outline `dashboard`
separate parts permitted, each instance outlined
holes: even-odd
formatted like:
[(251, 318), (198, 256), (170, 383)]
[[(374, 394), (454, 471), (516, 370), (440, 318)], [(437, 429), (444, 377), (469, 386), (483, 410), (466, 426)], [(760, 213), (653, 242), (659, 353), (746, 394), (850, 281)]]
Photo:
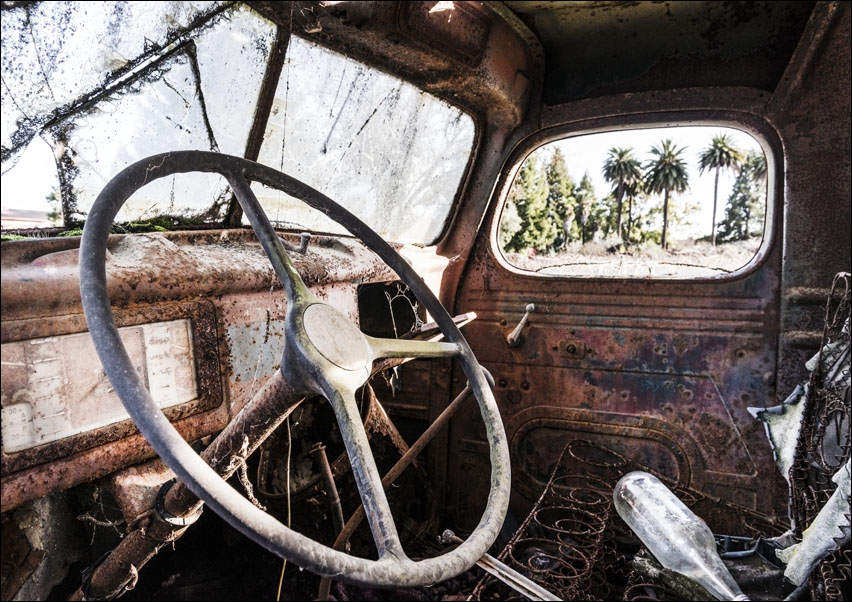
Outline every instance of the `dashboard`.
[[(272, 268), (250, 229), (117, 235), (110, 238), (107, 266), (108, 287), (117, 325), (133, 363), (169, 420), (188, 441), (196, 441), (220, 431), (279, 366), (287, 301)], [(2, 508), (4, 512), (24, 502), (101, 477), (154, 455), (133, 424), (102, 370), (82, 313), (77, 270), (79, 237), (4, 242), (2, 260), (2, 423)], [(336, 306), (356, 322), (386, 323), (379, 303), (359, 304), (359, 296), (372, 301), (382, 294), (365, 292), (364, 286), (386, 287), (396, 276), (354, 238), (315, 236), (304, 254), (292, 253), (297, 269), (314, 294)]]

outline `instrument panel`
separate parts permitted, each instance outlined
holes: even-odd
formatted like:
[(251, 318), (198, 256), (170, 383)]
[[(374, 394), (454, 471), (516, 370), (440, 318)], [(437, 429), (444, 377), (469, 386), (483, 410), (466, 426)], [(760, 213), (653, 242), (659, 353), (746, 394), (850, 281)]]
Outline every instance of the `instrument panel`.
[[(72, 315), (9, 321), (2, 324), (2, 377), (0, 401), (2, 408), (2, 440), (3, 506), (40, 494), (39, 490), (108, 472), (153, 453), (138, 433), (105, 375), (82, 316)], [(115, 311), (116, 323), (129, 354), (152, 395), (167, 416), (189, 441), (219, 431), (229, 419), (223, 401), (215, 308), (208, 300)], [(64, 470), (61, 463), (67, 461), (89, 466), (89, 472)]]
[[(68, 335), (45, 337), (2, 344), (2, 450), (7, 453), (17, 452), (93, 430), (130, 418), (118, 396), (109, 383), (88, 332)], [(183, 319), (120, 328), (120, 335), (129, 354), (153, 398), (162, 409), (191, 401), (198, 395), (190, 319)]]

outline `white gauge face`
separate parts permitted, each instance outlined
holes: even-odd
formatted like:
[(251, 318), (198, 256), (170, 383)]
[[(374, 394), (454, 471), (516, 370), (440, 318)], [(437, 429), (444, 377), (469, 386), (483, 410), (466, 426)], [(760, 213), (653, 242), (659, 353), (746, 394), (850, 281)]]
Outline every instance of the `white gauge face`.
[[(129, 417), (104, 372), (89, 333), (26, 340), (2, 344), (2, 398), (2, 449), (7, 453), (21, 451), (121, 421)], [(166, 322), (119, 328), (122, 340), (132, 361), (155, 401), (162, 409), (194, 400), (198, 395), (190, 320), (177, 320)]]

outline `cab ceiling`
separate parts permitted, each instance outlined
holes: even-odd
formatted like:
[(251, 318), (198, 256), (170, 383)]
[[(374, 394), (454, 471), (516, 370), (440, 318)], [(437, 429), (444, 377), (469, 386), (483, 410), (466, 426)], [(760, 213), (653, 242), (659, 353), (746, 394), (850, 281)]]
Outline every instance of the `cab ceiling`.
[[(494, 19), (511, 12), (530, 32), (520, 32), (532, 57), (544, 52), (543, 103), (553, 105), (580, 99), (622, 93), (709, 86), (744, 86), (774, 92), (802, 35), (816, 2), (777, 1), (735, 2), (703, 1), (647, 2), (599, 1), (526, 1), (445, 3), (457, 10), (455, 18), (433, 18), (436, 9), (449, 10), (436, 2), (248, 2), (266, 17), (286, 27), (294, 20), (300, 34), (324, 43), (352, 57), (391, 71), (439, 95), (450, 93), (456, 100), (475, 108), (489, 102), (488, 84), (477, 70), (484, 53), (489, 30), (494, 34)], [(491, 60), (515, 64), (532, 82), (540, 79), (536, 69), (511, 53)]]
[(515, 12), (539, 39), (546, 56), (543, 98), (545, 104), (553, 105), (577, 99), (620, 93), (703, 86), (745, 86), (774, 91), (797, 45), (814, 6), (815, 2), (541, 2), (507, 1), (505, 5)]

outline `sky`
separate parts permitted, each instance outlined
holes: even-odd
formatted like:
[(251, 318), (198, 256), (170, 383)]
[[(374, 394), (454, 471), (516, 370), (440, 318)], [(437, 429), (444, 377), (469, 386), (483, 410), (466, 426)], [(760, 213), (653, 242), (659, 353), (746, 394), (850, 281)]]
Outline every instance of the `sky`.
[(2, 185), (2, 209), (22, 209), (47, 212), (51, 210), (46, 198), (54, 187), (58, 188), (58, 178), (56, 174), (56, 167), (52, 149), (46, 142), (36, 137), (18, 159), (14, 167), (10, 169), (12, 162), (8, 165), (3, 164)]
[[(714, 179), (714, 172), (709, 170), (699, 175), (698, 156), (709, 145), (712, 138), (721, 133), (727, 133), (735, 145), (744, 153), (750, 150), (761, 150), (757, 140), (748, 133), (728, 127), (710, 126), (695, 127), (672, 127), (661, 129), (626, 130), (580, 136), (554, 143), (561, 151), (565, 158), (569, 173), (577, 184), (586, 172), (592, 180), (597, 199), (603, 199), (613, 187), (603, 179), (602, 168), (610, 149), (614, 147), (634, 148), (634, 156), (643, 164), (652, 157), (649, 152), (652, 146), (660, 146), (662, 139), (671, 138), (676, 147), (685, 149), (682, 156), (687, 161), (690, 189), (677, 196), (678, 200), (701, 207), (694, 226), (677, 234), (696, 237), (709, 235), (712, 218), (712, 206)], [(720, 175), (717, 208), (717, 224), (724, 216), (724, 209), (736, 177), (736, 173), (728, 170), (723, 170)]]

